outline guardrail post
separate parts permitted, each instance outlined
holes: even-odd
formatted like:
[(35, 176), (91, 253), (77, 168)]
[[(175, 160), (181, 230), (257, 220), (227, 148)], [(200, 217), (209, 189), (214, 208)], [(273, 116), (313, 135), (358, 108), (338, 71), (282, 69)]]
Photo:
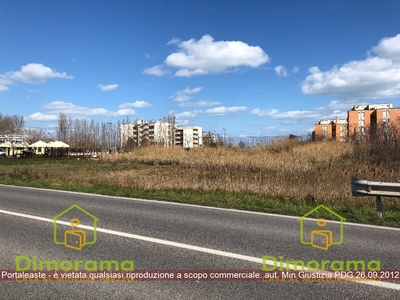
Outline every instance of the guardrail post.
[(351, 183), (352, 192), (352, 196), (358, 197), (371, 196), (376, 196), (376, 209), (378, 218), (382, 218), (383, 214), (383, 204), (382, 197), (395, 197), (400, 198), (400, 183), (376, 182), (369, 181), (358, 179), (353, 177)]
[(383, 209), (382, 196), (377, 196), (376, 199), (376, 204), (377, 216), (378, 218), (382, 218)]

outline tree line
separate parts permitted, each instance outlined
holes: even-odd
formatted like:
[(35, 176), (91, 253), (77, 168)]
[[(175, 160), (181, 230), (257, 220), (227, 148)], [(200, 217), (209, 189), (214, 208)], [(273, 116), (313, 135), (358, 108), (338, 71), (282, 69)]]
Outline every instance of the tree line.
[(38, 128), (26, 127), (24, 117), (16, 115), (4, 115), (0, 112), (0, 135), (24, 135), (28, 143), (32, 143), (41, 140), (48, 142), (54, 140), (60, 140), (70, 145), (71, 150), (80, 151), (101, 151), (106, 149), (115, 151), (118, 150), (121, 144), (120, 137), (120, 131), (121, 123), (119, 120), (117, 124), (109, 122), (103, 122), (101, 123), (91, 120), (67, 117), (64, 113), (59, 113), (58, 122), (54, 134), (50, 134), (45, 128)]
[(118, 120), (117, 124), (110, 122), (96, 122), (93, 120), (88, 121), (87, 119), (81, 118), (74, 118), (68, 117), (61, 112), (58, 119), (58, 124), (56, 127), (56, 139), (64, 142), (70, 145), (71, 149), (76, 149), (79, 151), (101, 151), (105, 149), (115, 151), (119, 151), (120, 145), (121, 145), (120, 136), (121, 121)]
[[(48, 142), (54, 140), (59, 140), (67, 143), (72, 151), (86, 152), (87, 151), (93, 152), (106, 151), (130, 151), (136, 146), (136, 142), (133, 142), (132, 137), (123, 137), (121, 141), (121, 125), (130, 123), (129, 116), (125, 119), (119, 120), (115, 123), (109, 122), (97, 122), (83, 118), (72, 118), (63, 113), (59, 114), (57, 123), (54, 133), (50, 134), (49, 131), (43, 128), (34, 128), (25, 126), (25, 121), (23, 116), (13, 115), (11, 116), (0, 114), (0, 135), (25, 135), (29, 144), (41, 140)], [(162, 121), (172, 123), (167, 132), (155, 132), (154, 135), (169, 136), (174, 137), (175, 119), (175, 115), (169, 113)], [(146, 145), (146, 140), (143, 144)]]

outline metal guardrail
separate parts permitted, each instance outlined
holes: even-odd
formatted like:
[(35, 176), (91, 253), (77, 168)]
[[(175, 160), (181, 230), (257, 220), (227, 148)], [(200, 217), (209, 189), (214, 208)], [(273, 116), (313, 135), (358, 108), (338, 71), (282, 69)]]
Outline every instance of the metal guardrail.
[(377, 214), (378, 218), (382, 218), (383, 209), (382, 196), (389, 197), (400, 197), (400, 183), (375, 182), (358, 179), (353, 177), (351, 182), (352, 192), (352, 196), (360, 197), (367, 196), (376, 196), (376, 202)]

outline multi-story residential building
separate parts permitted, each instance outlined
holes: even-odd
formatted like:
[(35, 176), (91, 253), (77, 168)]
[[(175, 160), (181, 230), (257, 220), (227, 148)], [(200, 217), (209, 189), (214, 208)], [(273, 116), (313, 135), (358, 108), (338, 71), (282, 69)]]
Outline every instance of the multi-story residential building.
[(371, 121), (371, 116), (376, 114), (376, 110), (383, 110), (388, 113), (388, 110), (393, 108), (391, 103), (389, 104), (380, 104), (358, 105), (353, 105), (348, 112), (348, 130), (350, 135), (361, 134), (359, 135), (364, 135), (365, 129), (370, 127), (372, 123), (376, 124), (377, 119)]
[(129, 138), (131, 138), (135, 146), (140, 146), (146, 144), (154, 144), (171, 145), (173, 142), (173, 136), (174, 126), (167, 122), (159, 120), (160, 121), (153, 121), (137, 120), (132, 123), (121, 124), (121, 143), (123, 144), (127, 142)]
[(338, 141), (344, 142), (347, 138), (348, 134), (348, 123), (346, 119), (336, 119), (333, 127), (332, 134), (334, 138)]
[(134, 146), (140, 146), (149, 144), (154, 145), (179, 145), (185, 148), (190, 148), (202, 145), (202, 128), (197, 126), (191, 126), (180, 128), (174, 124), (164, 121), (150, 121), (138, 120), (132, 123), (121, 124), (121, 141), (122, 145), (127, 144), (129, 139), (130, 139)]
[(143, 140), (147, 140), (148, 138), (148, 124), (146, 121), (142, 120), (136, 120), (135, 122), (131, 123), (126, 123), (121, 125), (121, 143), (124, 144), (128, 142), (128, 139), (131, 139), (135, 146), (139, 146), (142, 144)]
[(202, 138), (202, 128), (198, 126), (186, 126), (182, 128), (176, 128), (175, 133), (175, 145), (179, 145), (184, 147), (185, 148), (191, 148), (195, 147), (202, 146), (203, 143)]
[(366, 131), (376, 129), (380, 124), (388, 129), (389, 124), (396, 125), (396, 126), (400, 125), (400, 108), (393, 108), (392, 103), (387, 103), (385, 104), (373, 104), (353, 106), (348, 112), (348, 126), (349, 134), (352, 136), (358, 135), (362, 138), (365, 134)]
[(313, 139), (334, 139), (344, 141), (348, 137), (358, 136), (362, 138), (367, 130), (371, 129), (381, 124), (383, 125), (391, 123), (400, 125), (400, 108), (393, 108), (392, 103), (388, 103), (384, 104), (353, 105), (347, 113), (347, 120), (320, 120), (315, 126), (313, 133)]
[(345, 140), (347, 136), (347, 120), (341, 119), (336, 118), (335, 120), (321, 120), (315, 125), (315, 129), (313, 132), (313, 140), (330, 139), (332, 139), (340, 141), (345, 141)]
[(313, 134), (313, 140), (327, 139), (331, 139), (332, 137), (332, 123), (335, 121), (331, 120), (319, 120), (317, 124), (315, 124)]
[(176, 125), (163, 121), (153, 121), (149, 123), (149, 137), (150, 143), (154, 144), (165, 145), (172, 145), (174, 141), (174, 131), (176, 127)]

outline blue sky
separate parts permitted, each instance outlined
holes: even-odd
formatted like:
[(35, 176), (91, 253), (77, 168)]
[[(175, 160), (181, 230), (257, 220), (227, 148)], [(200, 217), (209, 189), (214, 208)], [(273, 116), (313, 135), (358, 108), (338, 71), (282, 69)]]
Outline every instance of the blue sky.
[(352, 104), (392, 102), (396, 108), (400, 105), (400, 1), (261, 1), (216, 0), (182, 1), (173, 0), (87, 1), (20, 1), (2, 0), (0, 5), (0, 112), (4, 115), (23, 115), (29, 127), (55, 128), (60, 111), (72, 117), (92, 119), (101, 122), (116, 122), (123, 119), (160, 119), (169, 113), (174, 113), (180, 125), (201, 125), (205, 131), (226, 132), (228, 136), (270, 136), (309, 133), (318, 119), (346, 118), (346, 112)]

